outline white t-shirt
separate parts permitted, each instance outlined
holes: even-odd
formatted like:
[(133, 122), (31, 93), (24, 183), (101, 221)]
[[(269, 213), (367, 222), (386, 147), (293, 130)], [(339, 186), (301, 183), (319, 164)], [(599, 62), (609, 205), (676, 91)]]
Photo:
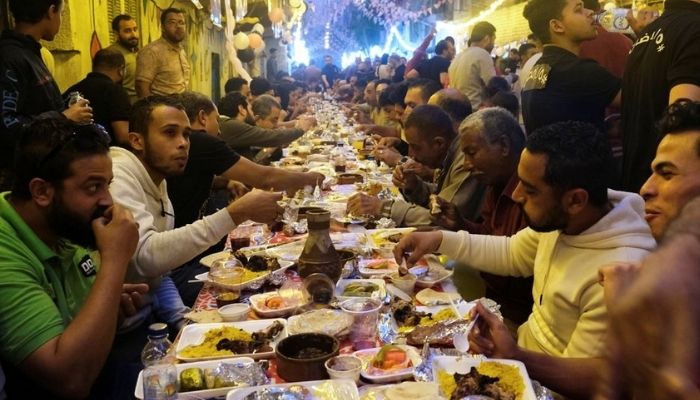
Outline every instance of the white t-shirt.
[(478, 109), (482, 102), (482, 93), (487, 83), (496, 73), (493, 60), (488, 52), (481, 47), (471, 46), (458, 54), (451, 63), (448, 70), (449, 80), (449, 86), (457, 89), (469, 98), (473, 110)]

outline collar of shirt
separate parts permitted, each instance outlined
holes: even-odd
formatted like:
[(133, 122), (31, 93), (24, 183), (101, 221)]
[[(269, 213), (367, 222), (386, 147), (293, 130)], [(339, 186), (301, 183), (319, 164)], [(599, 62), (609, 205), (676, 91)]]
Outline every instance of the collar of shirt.
[(515, 190), (520, 181), (517, 175), (517, 173), (514, 173), (511, 177), (509, 181), (504, 188), (501, 193), (499, 197), (506, 197), (513, 201), (513, 202), (517, 202), (516, 201), (513, 197), (513, 193)]
[(0, 217), (9, 223), (13, 227), (16, 232), (18, 237), (40, 261), (45, 264), (52, 259), (57, 258), (57, 254), (43, 242), (27, 224), (17, 212), (7, 199), (11, 192), (0, 193)]
[(24, 46), (28, 47), (32, 50), (39, 54), (40, 54), (41, 44), (28, 35), (18, 33), (12, 30), (5, 30), (2, 34), (2, 39), (7, 40), (14, 40), (20, 42)]

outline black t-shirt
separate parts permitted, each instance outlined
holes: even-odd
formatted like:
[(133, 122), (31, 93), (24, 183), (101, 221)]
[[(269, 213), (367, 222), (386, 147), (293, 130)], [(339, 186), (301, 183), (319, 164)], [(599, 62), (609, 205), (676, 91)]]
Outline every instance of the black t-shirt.
[(324, 75), (325, 75), (328, 83), (329, 85), (333, 86), (335, 80), (340, 79), (340, 71), (338, 67), (334, 65), (326, 65), (328, 64), (324, 65), (321, 71), (323, 76)]
[(214, 176), (225, 172), (239, 161), (240, 156), (234, 151), (221, 139), (208, 134), (202, 131), (193, 131), (190, 137), (190, 146), (188, 162), (183, 175), (167, 179), (168, 194), (173, 206), (175, 215), (175, 227), (181, 227), (199, 219), (199, 212), (210, 193), (212, 183)]
[(424, 60), (419, 63), (415, 68), (422, 78), (430, 79), (440, 83), (440, 74), (448, 72), (448, 69), (450, 65), (450, 60), (441, 56), (435, 56), (428, 60)]
[(115, 136), (111, 124), (114, 121), (128, 121), (131, 107), (128, 95), (122, 85), (114, 83), (111, 78), (101, 73), (95, 72), (91, 72), (81, 81), (69, 88), (64, 94), (64, 96), (72, 92), (77, 91), (90, 101), (90, 105), (93, 110), (93, 118), (95, 122), (103, 126), (110, 135), (112, 139), (112, 143), (115, 143)]
[(402, 64), (395, 68), (394, 74), (392, 78), (392, 82), (395, 83), (399, 83), (403, 81), (404, 80), (405, 70), (406, 68), (404, 64)]
[(650, 174), (650, 164), (654, 157), (660, 138), (656, 125), (668, 104), (671, 87), (681, 84), (692, 84), (700, 86), (700, 4), (686, 0), (666, 0), (664, 14), (646, 28), (635, 43), (628, 59), (623, 77), (622, 106), (622, 124), (624, 135), (623, 149), (624, 153), (622, 189), (637, 192)]
[(557, 46), (546, 46), (541, 57), (524, 80), (522, 96), (522, 109), (526, 132), (531, 133), (537, 128), (557, 122), (573, 120), (593, 123), (604, 131), (605, 109), (614, 99), (620, 89), (620, 80), (591, 59), (582, 59), (567, 50)]

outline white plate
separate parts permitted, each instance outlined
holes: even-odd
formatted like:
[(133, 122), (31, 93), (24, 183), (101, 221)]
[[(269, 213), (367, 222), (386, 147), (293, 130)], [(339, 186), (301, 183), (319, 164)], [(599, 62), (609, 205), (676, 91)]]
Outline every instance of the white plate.
[[(245, 357), (240, 357), (236, 358), (229, 358), (217, 360), (188, 363), (175, 365), (179, 379), (180, 374), (183, 370), (191, 368), (210, 369), (214, 369), (222, 363), (234, 364), (239, 363), (249, 364), (254, 362), (253, 358)], [(200, 398), (207, 398), (221, 396), (226, 394), (230, 391), (232, 387), (227, 387), (184, 392), (179, 393), (185, 397)], [(141, 371), (138, 376), (137, 384), (134, 391), (134, 396), (138, 399), (144, 399), (143, 386), (143, 371)]]
[[(232, 356), (248, 356), (256, 359), (261, 358), (268, 358), (274, 356), (274, 350), (278, 342), (287, 336), (286, 321), (283, 319), (269, 319), (265, 320), (254, 320), (237, 322), (225, 323), (195, 324), (186, 325), (181, 332), (176, 348), (176, 357), (184, 362), (211, 360), (229, 358)], [(200, 344), (204, 341), (205, 333), (213, 329), (229, 326), (239, 328), (251, 333), (264, 329), (270, 325), (275, 321), (280, 321), (285, 327), (270, 344), (272, 350), (268, 352), (249, 354), (235, 354), (219, 356), (191, 357), (187, 357), (181, 356), (181, 353), (187, 346)]]
[[(364, 277), (370, 277), (380, 275), (385, 275), (393, 273), (398, 271), (399, 267), (394, 259), (364, 259), (359, 262), (358, 267), (360, 274)], [(387, 262), (388, 264), (386, 268), (377, 269), (369, 268), (369, 266), (380, 262)]]
[(537, 400), (533, 389), (531, 380), (523, 363), (515, 360), (499, 359), (480, 359), (467, 356), (463, 357), (437, 356), (433, 359), (432, 370), (435, 381), (437, 382), (438, 371), (442, 370), (452, 374), (456, 373), (465, 374), (469, 372), (472, 367), (476, 367), (483, 362), (496, 362), (517, 367), (523, 380), (525, 388), (522, 399), (525, 400)]
[(227, 395), (226, 400), (244, 400), (249, 394), (258, 392), (266, 388), (285, 388), (295, 385), (299, 385), (308, 389), (312, 393), (311, 398), (318, 400), (334, 399), (351, 400), (359, 400), (359, 395), (357, 387), (354, 381), (345, 379), (337, 379), (333, 380), (310, 381), (270, 385), (233, 389)]
[(211, 268), (214, 262), (220, 260), (227, 260), (233, 257), (231, 252), (227, 250), (226, 250), (210, 254), (200, 259), (200, 264), (206, 267)]
[(363, 386), (359, 389), (360, 395), (360, 400), (383, 400), (387, 399), (385, 392), (386, 390), (399, 385), (413, 384), (414, 385), (424, 384), (428, 384), (432, 385), (436, 383), (430, 382), (414, 382), (409, 381), (405, 382), (385, 385), (367, 385)]
[(291, 315), (296, 310), (304, 306), (307, 302), (301, 301), (297, 304), (277, 309), (268, 309), (264, 304), (266, 299), (272, 296), (279, 296), (279, 294), (276, 290), (275, 292), (270, 292), (253, 295), (249, 299), (251, 306), (256, 313), (258, 315), (264, 318), (270, 318), (285, 317)]
[[(415, 308), (417, 312), (421, 312), (430, 313), (434, 315), (444, 309), (452, 308), (452, 305), (439, 305), (435, 306), (416, 306)], [(468, 302), (461, 300), (455, 303), (455, 306), (458, 312), (464, 317), (468, 316), (469, 311), (475, 306), (475, 302)], [(392, 315), (391, 322), (393, 328), (397, 333), (399, 328), (398, 324)], [(410, 332), (410, 330), (406, 330), (406, 332)]]
[[(340, 279), (336, 285), (335, 297), (341, 302), (348, 299), (361, 298), (376, 298), (382, 301), (386, 296), (386, 286), (385, 282), (381, 279)], [(352, 283), (356, 283), (359, 282), (371, 283), (377, 285), (378, 289), (369, 296), (364, 297), (352, 296), (344, 296), (343, 293), (345, 287)]]
[[(208, 282), (216, 286), (231, 290), (236, 290), (245, 289), (248, 285), (256, 283), (265, 280), (269, 276), (271, 272), (269, 270), (267, 273), (260, 276), (254, 279), (249, 280), (236, 285), (223, 284), (215, 282), (209, 279), (209, 273), (205, 272), (197, 275), (194, 278), (199, 281), (204, 282)], [(272, 272), (280, 272), (284, 271), (295, 263), (288, 261), (282, 260), (278, 260), (280, 268)]]
[(367, 380), (376, 383), (382, 383), (397, 382), (406, 379), (412, 378), (414, 368), (422, 362), (422, 359), (418, 351), (415, 347), (404, 345), (396, 345), (406, 351), (409, 358), (411, 360), (412, 366), (404, 369), (394, 371), (387, 373), (373, 374), (369, 372), (369, 364), (372, 358), (379, 352), (381, 348), (376, 348), (360, 350), (353, 353), (356, 356), (362, 360), (362, 364), (361, 376)]
[(393, 248), (397, 242), (394, 242), (388, 239), (390, 236), (401, 233), (402, 237), (411, 232), (415, 230), (416, 228), (409, 227), (411, 228), (396, 228), (382, 229), (368, 230), (368, 235), (372, 243), (374, 248), (381, 248), (388, 247)]
[[(448, 279), (453, 276), (453, 271), (445, 269), (443, 265), (439, 262), (437, 257), (433, 255), (428, 255), (423, 258), (429, 264), (426, 266), (416, 266), (409, 269), (410, 272), (417, 276), (416, 287), (423, 288), (429, 288)], [(425, 274), (430, 268), (433, 272), (432, 277), (427, 277)], [(439, 276), (434, 277), (435, 273)]]

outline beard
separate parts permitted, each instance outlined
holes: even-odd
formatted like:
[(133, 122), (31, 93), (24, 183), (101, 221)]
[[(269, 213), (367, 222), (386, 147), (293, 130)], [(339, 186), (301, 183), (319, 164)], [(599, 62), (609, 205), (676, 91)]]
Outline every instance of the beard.
[(138, 38), (129, 39), (125, 39), (119, 38), (119, 42), (125, 47), (132, 50), (136, 49), (138, 46)]
[(52, 205), (50, 209), (47, 217), (50, 228), (61, 237), (68, 240), (73, 243), (86, 248), (93, 249), (97, 249), (96, 238), (92, 229), (91, 222), (96, 219), (102, 216), (108, 207), (104, 206), (97, 206), (90, 217), (89, 221), (84, 221), (82, 216), (68, 209), (63, 201), (61, 193), (57, 193), (56, 200)]
[(543, 218), (541, 222), (535, 223), (527, 213), (521, 206), (522, 213), (528, 227), (537, 232), (543, 233), (550, 232), (557, 230), (562, 230), (567, 226), (566, 216), (561, 207), (558, 205), (549, 211)]

